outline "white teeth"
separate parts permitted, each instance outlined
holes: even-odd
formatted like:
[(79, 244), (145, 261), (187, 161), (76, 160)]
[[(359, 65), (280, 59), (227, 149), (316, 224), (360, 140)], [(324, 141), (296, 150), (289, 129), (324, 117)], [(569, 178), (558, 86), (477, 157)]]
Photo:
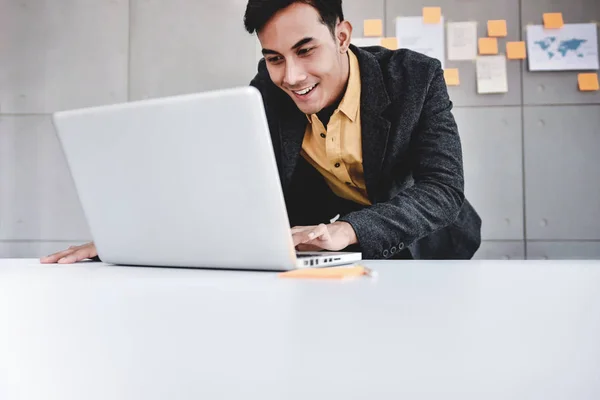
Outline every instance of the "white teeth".
[(301, 91), (295, 91), (296, 94), (300, 95), (304, 95), (311, 91), (316, 85), (313, 86), (308, 88), (307, 88)]

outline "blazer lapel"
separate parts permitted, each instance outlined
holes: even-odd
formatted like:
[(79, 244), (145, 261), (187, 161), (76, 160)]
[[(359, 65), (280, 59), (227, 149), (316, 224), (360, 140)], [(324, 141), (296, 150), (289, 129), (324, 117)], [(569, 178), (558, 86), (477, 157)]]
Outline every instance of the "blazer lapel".
[(379, 63), (374, 56), (367, 52), (351, 46), (352, 51), (356, 54), (359, 62), (361, 81), (361, 101), (360, 105), (361, 131), (364, 177), (368, 196), (371, 202), (375, 202), (379, 191), (379, 180), (387, 145), (391, 122), (381, 115), (391, 104), (385, 87)]

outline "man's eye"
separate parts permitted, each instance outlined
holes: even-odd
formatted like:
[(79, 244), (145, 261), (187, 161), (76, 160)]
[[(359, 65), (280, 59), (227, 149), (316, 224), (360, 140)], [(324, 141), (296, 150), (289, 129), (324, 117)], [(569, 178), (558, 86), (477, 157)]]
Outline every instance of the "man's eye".
[(274, 56), (276, 57), (271, 57), (266, 60), (271, 63), (276, 63), (280, 61), (281, 61), (281, 57), (279, 56)]
[(306, 55), (310, 53), (314, 48), (304, 48), (306, 49), (301, 49), (298, 51), (298, 55)]

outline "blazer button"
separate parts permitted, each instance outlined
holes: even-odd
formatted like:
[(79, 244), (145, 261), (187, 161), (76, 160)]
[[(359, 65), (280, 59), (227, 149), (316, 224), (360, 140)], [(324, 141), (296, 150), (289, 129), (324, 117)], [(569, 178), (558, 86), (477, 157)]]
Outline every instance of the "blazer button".
[(393, 246), (390, 251), (392, 255), (396, 253), (397, 252), (397, 248), (394, 246)]
[(387, 249), (383, 251), (383, 255), (386, 259), (389, 255), (389, 253)]

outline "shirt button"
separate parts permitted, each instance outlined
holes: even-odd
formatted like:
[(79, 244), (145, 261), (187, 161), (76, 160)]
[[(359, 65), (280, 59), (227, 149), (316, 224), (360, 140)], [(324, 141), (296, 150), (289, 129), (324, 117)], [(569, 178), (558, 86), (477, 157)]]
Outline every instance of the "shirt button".
[(326, 138), (326, 134), (325, 133), (321, 133), (320, 135), (322, 138)]
[(334, 168), (338, 168), (342, 165), (340, 163), (336, 163), (334, 166), (336, 167)]

